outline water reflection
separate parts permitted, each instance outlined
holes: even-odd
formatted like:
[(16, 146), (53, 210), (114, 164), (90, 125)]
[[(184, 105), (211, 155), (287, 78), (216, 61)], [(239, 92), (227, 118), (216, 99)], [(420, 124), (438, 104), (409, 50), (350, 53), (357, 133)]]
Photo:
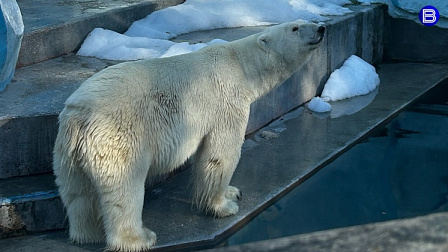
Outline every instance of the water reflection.
[(319, 113), (313, 112), (313, 115), (319, 118), (324, 119), (329, 117), (332, 118), (338, 118), (343, 116), (355, 114), (372, 103), (379, 91), (379, 87), (373, 91), (366, 95), (358, 96), (348, 99), (337, 101), (330, 101), (332, 108), (331, 112), (323, 113)]
[(332, 110), (330, 113), (330, 117), (332, 118), (336, 118), (347, 115), (351, 115), (361, 110), (369, 105), (375, 98), (378, 93), (379, 89), (378, 87), (377, 89), (366, 95), (354, 97), (350, 99), (343, 100), (329, 103), (332, 105)]
[[(293, 235), (328, 229), (417, 216), (442, 211), (448, 211), (448, 132), (445, 127), (448, 123), (448, 105), (444, 105), (446, 109), (440, 109), (440, 105), (426, 104), (422, 106), (414, 106), (400, 114), (386, 126), (363, 142), (358, 144), (300, 185), (279, 201), (270, 207), (227, 241), (228, 245), (232, 245)], [(368, 97), (359, 97), (343, 103), (336, 107), (335, 115), (340, 116), (356, 113), (371, 102), (377, 94), (377, 90)], [(431, 106), (436, 106), (438, 113), (433, 113)]]

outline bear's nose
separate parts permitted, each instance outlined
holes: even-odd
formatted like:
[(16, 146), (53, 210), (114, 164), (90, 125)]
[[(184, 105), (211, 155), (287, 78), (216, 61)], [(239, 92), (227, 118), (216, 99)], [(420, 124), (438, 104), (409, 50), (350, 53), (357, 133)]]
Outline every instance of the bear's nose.
[(318, 29), (318, 32), (322, 34), (324, 33), (326, 28), (324, 26), (320, 26)]

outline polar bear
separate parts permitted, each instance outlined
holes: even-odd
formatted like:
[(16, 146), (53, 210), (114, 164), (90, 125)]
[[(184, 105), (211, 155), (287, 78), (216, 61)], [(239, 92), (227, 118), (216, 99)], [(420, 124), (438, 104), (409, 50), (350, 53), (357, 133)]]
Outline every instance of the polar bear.
[(239, 160), (251, 103), (280, 84), (307, 62), (322, 40), (325, 30), (323, 26), (299, 20), (270, 27), (260, 33), (232, 42), (209, 46), (197, 52), (167, 58), (153, 59), (122, 63), (100, 71), (84, 82), (67, 100), (59, 118), (59, 131), (55, 142), (53, 168), (62, 201), (66, 208), (69, 221), (69, 235), (72, 240), (79, 243), (101, 242), (105, 240), (110, 250), (137, 251), (149, 249), (156, 241), (155, 233), (143, 227), (142, 218), (145, 178), (169, 172), (182, 164), (193, 155), (193, 181), (194, 201), (200, 209), (217, 217), (233, 216), (238, 210), (237, 200), (241, 197), (241, 192), (229, 183)]

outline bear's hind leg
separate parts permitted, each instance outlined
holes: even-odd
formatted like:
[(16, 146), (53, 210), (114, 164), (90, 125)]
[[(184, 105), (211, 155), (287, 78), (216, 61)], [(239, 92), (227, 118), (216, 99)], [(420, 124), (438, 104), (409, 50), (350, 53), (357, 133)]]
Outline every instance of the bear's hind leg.
[(55, 169), (56, 183), (59, 187), (59, 192), (66, 209), (69, 220), (69, 231), (70, 239), (79, 244), (103, 242), (105, 237), (102, 224), (101, 217), (98, 211), (98, 198), (96, 193), (93, 189), (88, 178), (78, 170), (78, 167), (71, 168), (65, 167), (62, 169)]

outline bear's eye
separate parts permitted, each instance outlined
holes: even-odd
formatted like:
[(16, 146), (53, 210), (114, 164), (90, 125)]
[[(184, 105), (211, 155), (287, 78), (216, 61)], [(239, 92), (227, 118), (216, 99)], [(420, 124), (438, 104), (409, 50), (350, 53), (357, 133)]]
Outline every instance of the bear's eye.
[(298, 31), (299, 28), (297, 27), (293, 27), (292, 30), (294, 32)]

